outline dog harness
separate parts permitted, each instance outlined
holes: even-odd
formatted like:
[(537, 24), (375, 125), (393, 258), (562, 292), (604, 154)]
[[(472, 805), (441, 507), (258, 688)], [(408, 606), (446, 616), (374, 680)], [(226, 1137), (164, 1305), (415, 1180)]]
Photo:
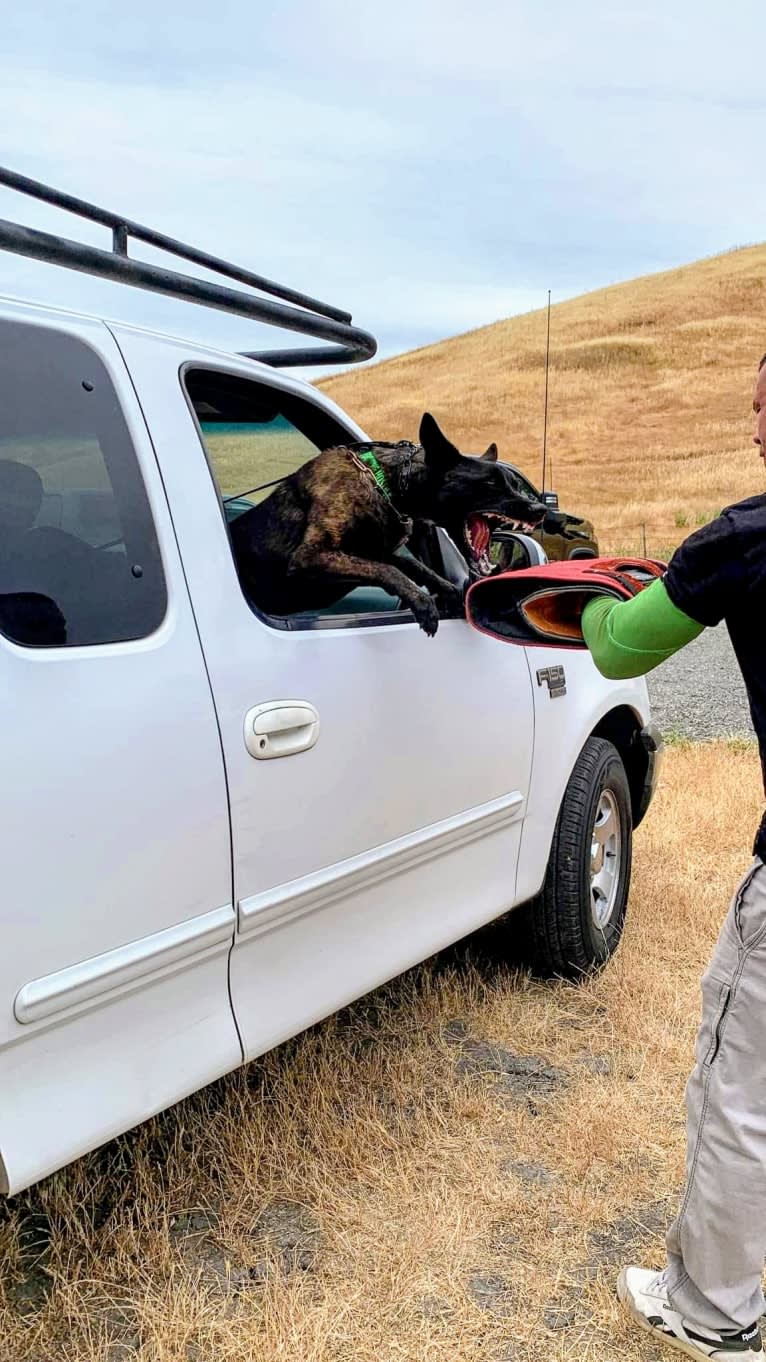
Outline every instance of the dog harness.
[(399, 495), (406, 493), (412, 476), (414, 459), (421, 447), (410, 441), (403, 440), (396, 442), (376, 441), (371, 444), (367, 442), (352, 443), (345, 446), (358, 461), (363, 462), (374, 478), (380, 490), (389, 501), (393, 500), (388, 476), (377, 458), (375, 449), (382, 449), (401, 452), (402, 456), (401, 464), (396, 470), (396, 482)]
[(394, 547), (394, 552), (403, 547), (412, 535), (413, 523), (409, 517), (402, 515), (394, 504), (387, 476), (372, 448), (367, 445), (352, 445), (345, 447), (351, 461), (364, 478), (369, 479), (385, 500), (388, 517), (396, 527), (399, 537)]
[(360, 462), (369, 469), (378, 487), (388, 501), (392, 500), (387, 476), (374, 451), (371, 447), (355, 447), (352, 452)]

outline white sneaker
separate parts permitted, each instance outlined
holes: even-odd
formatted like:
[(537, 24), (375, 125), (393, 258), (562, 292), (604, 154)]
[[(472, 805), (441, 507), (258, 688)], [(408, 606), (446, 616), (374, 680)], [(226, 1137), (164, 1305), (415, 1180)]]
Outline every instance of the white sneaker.
[(721, 1334), (692, 1324), (671, 1307), (668, 1298), (664, 1273), (658, 1274), (646, 1269), (631, 1266), (621, 1270), (617, 1284), (617, 1293), (620, 1300), (628, 1309), (639, 1326), (678, 1351), (697, 1359), (712, 1359), (716, 1362), (732, 1362), (736, 1359), (751, 1362), (764, 1357), (760, 1328), (757, 1320), (751, 1327), (734, 1334)]

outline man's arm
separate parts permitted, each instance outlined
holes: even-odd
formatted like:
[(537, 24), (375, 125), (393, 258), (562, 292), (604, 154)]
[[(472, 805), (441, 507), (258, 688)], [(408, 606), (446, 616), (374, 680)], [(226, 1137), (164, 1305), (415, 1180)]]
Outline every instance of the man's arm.
[(704, 627), (673, 604), (663, 581), (658, 580), (630, 600), (619, 601), (603, 596), (590, 601), (582, 615), (583, 636), (598, 669), (607, 679), (622, 679), (643, 675), (671, 656), (702, 632)]

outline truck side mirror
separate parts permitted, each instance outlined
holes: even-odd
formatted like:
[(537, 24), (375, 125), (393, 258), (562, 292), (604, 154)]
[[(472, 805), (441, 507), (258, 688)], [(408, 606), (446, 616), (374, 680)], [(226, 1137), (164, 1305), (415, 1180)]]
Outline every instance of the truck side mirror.
[(552, 491), (542, 491), (540, 498), (542, 504), (552, 509), (558, 509), (559, 505), (559, 501), (557, 493)]
[(548, 562), (547, 554), (541, 544), (529, 535), (520, 532), (498, 531), (491, 539), (489, 550), (494, 572), (513, 571), (542, 565)]

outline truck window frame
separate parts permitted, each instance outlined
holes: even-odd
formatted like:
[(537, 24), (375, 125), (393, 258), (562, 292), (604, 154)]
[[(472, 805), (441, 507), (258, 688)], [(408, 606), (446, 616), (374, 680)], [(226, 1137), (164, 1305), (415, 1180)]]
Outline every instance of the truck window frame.
[[(279, 396), (284, 395), (293, 403), (315, 409), (327, 423), (335, 427), (340, 442), (347, 440), (355, 442), (357, 437), (335, 414), (303, 392), (297, 394), (276, 383), (270, 383), (260, 375), (250, 377), (225, 365), (195, 360), (184, 361), (179, 370), (179, 379), (184, 399), (191, 416), (208, 468), (226, 533), (236, 578), (244, 600), (254, 615), (269, 627), (290, 632), (329, 629), (335, 630), (415, 624), (414, 616), (409, 608), (339, 614), (309, 611), (282, 616), (271, 615), (262, 610), (247, 594), (242, 586), (232, 545), (222, 492), (196, 408), (187, 387), (187, 376), (191, 373), (218, 374)], [(316, 453), (322, 452), (317, 444)]]

